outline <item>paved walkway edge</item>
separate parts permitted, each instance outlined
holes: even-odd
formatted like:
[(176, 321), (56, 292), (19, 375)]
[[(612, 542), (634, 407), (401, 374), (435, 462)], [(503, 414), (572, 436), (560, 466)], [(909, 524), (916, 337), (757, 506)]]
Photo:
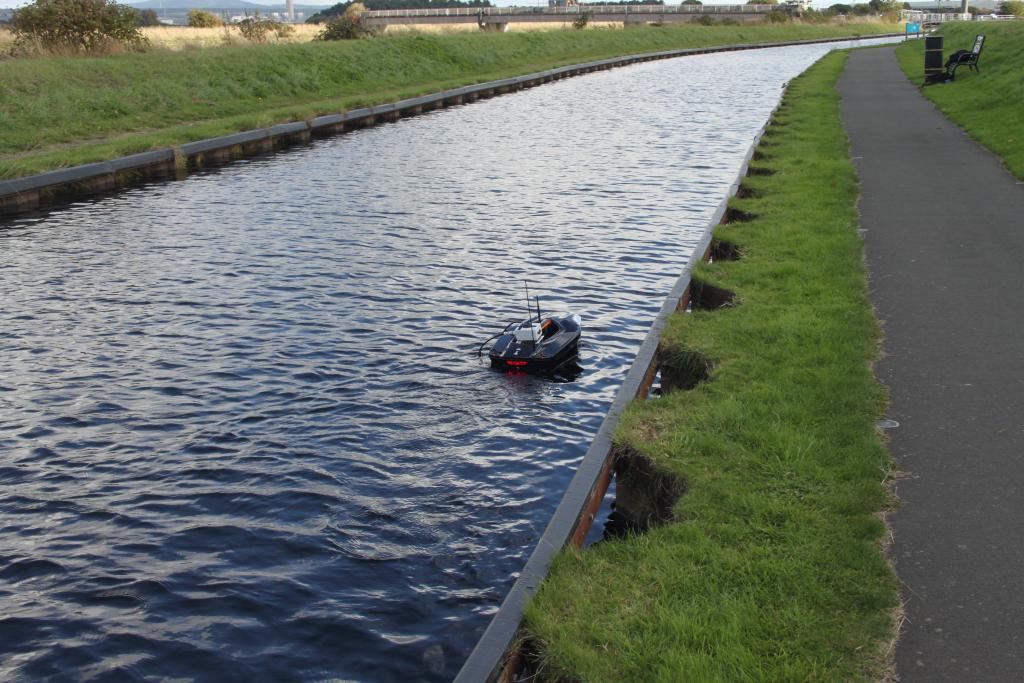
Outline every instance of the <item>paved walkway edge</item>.
[(899, 510), (892, 515), (893, 560), (902, 585), (907, 618), (896, 650), (896, 669), (901, 681), (1024, 681), (1024, 388), (1024, 187), (1004, 169), (999, 159), (973, 141), (926, 100), (900, 70), (892, 47), (853, 52), (838, 87), (842, 97), (841, 116), (851, 141), (851, 152), (861, 183), (860, 209), (873, 300), (885, 334), (884, 355), (877, 367), (877, 376), (890, 390), (889, 416), (901, 425), (889, 432), (891, 452), (906, 475), (898, 482)]

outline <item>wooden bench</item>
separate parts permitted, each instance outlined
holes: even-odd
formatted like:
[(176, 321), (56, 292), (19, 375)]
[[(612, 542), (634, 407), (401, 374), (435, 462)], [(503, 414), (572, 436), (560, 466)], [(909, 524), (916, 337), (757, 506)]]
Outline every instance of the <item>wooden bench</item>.
[(971, 51), (960, 50), (951, 54), (946, 64), (946, 72), (952, 81), (955, 77), (956, 69), (960, 66), (966, 65), (969, 69), (980, 73), (978, 62), (985, 40), (985, 36), (980, 34), (976, 36), (974, 45)]

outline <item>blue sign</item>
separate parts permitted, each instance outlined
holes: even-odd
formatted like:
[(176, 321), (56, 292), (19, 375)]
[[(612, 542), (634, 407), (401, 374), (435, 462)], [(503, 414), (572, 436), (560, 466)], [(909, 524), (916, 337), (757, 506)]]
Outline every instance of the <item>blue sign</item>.
[(918, 23), (906, 23), (906, 34), (917, 33), (921, 33), (921, 25)]

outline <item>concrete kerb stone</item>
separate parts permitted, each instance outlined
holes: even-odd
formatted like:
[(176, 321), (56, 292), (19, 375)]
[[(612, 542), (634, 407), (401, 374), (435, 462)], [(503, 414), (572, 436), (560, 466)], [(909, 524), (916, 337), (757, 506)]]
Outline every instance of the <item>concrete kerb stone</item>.
[(288, 123), (278, 124), (266, 129), (269, 136), (271, 137), (286, 136), (305, 133), (309, 131), (309, 124), (305, 121), (298, 121)]
[(381, 120), (396, 120), (402, 112), (412, 115), (432, 105), (447, 106), (495, 94), (595, 70), (653, 60), (726, 51), (901, 36), (903, 34), (881, 34), (874, 36), (861, 36), (661, 51), (601, 60), (556, 68), (531, 74), (458, 88), (407, 100), (289, 123), (186, 143), (174, 148), (165, 148), (112, 160), (52, 171), (0, 182), (0, 214), (7, 215), (36, 209), (33, 201), (17, 199), (20, 193), (39, 192), (42, 201), (63, 194), (62, 187), (76, 185), (85, 195), (111, 190), (104, 176), (113, 177), (115, 186), (131, 184), (137, 176), (154, 177), (174, 168), (180, 176), (180, 156), (184, 156), (194, 168), (211, 163), (225, 163), (242, 156), (270, 151), (278, 144), (309, 140), (313, 133), (343, 132), (348, 126), (370, 126)]
[(417, 107), (423, 107), (435, 104), (441, 97), (437, 94), (433, 94), (402, 100), (395, 103), (395, 109), (401, 112), (408, 109), (413, 109)]
[(344, 114), (344, 123), (356, 126), (363, 126), (372, 125), (374, 118), (370, 108), (358, 108), (360, 109), (350, 110)]
[(385, 103), (387, 104), (377, 105), (370, 108), (371, 113), (375, 121), (396, 121), (399, 117), (399, 112), (397, 111), (395, 103)]
[(139, 169), (154, 164), (164, 163), (173, 160), (173, 153), (171, 149), (167, 148), (132, 155), (115, 159), (110, 162), (112, 170), (116, 172)]
[(99, 162), (8, 180), (0, 181), (0, 197), (78, 182), (84, 182), (92, 177), (133, 170), (141, 169), (154, 164), (163, 164), (173, 159), (173, 151), (168, 148), (123, 157), (109, 161)]
[(108, 172), (111, 167), (110, 162), (98, 162), (71, 168), (5, 181), (0, 184), (0, 193), (5, 195), (36, 190), (52, 185), (57, 185), (67, 183)]
[(327, 136), (343, 132), (345, 127), (345, 118), (343, 114), (332, 114), (314, 117), (308, 120), (309, 127), (312, 135)]
[(230, 135), (201, 140), (180, 145), (181, 151), (190, 158), (198, 155), (259, 141), (268, 137), (268, 128), (246, 131)]

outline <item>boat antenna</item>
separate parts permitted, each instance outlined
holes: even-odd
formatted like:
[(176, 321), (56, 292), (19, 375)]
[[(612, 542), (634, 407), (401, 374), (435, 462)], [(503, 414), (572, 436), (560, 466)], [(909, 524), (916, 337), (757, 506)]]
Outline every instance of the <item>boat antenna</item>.
[(539, 324), (541, 321), (541, 311), (539, 301), (539, 295), (535, 295), (536, 304), (537, 312), (537, 320)]
[(531, 332), (531, 337), (534, 344), (536, 344), (536, 340), (534, 330), (532, 323), (532, 317), (533, 313), (530, 305), (529, 296), (528, 281), (524, 278), (524, 285), (526, 292), (526, 298), (528, 310), (528, 317), (527, 322), (530, 328)]

